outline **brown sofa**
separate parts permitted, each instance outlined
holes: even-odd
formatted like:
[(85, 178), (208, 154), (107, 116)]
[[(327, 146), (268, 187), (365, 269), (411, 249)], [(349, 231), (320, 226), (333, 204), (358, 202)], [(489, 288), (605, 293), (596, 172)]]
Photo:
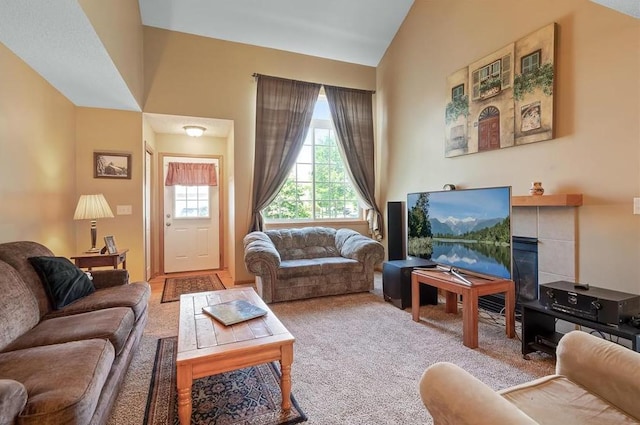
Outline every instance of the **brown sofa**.
[(420, 381), (420, 395), (436, 425), (569, 425), (640, 424), (640, 405), (637, 400), (640, 393), (640, 354), (622, 346), (581, 331), (572, 331), (562, 337), (557, 348), (556, 374), (551, 375), (496, 392), (456, 365), (445, 362), (437, 363), (427, 368)]
[(259, 294), (266, 303), (286, 301), (321, 296), (370, 291), (374, 288), (374, 267), (384, 260), (384, 248), (380, 243), (353, 230), (344, 228), (338, 230), (324, 227), (306, 227), (297, 229), (285, 229), (250, 232), (244, 239), (244, 259), (247, 270), (256, 275), (256, 284)]
[(0, 361), (0, 424), (106, 424), (133, 355), (140, 341), (147, 318), (150, 287), (146, 282), (128, 283), (128, 272), (124, 270), (95, 270), (91, 272), (95, 291), (56, 310), (52, 305), (50, 292), (32, 265), (30, 257), (53, 257), (53, 252), (36, 242), (11, 242), (0, 244)]

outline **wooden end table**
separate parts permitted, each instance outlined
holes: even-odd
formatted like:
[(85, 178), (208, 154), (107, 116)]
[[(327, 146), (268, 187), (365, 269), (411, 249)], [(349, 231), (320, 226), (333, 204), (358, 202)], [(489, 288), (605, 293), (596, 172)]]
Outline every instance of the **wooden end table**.
[(515, 337), (515, 286), (513, 280), (501, 279), (486, 279), (465, 275), (472, 285), (465, 284), (452, 274), (438, 270), (413, 270), (412, 275), (412, 316), (414, 321), (419, 322), (419, 310), (420, 306), (419, 293), (419, 284), (425, 284), (444, 290), (446, 298), (445, 311), (449, 313), (458, 313), (457, 295), (462, 295), (463, 301), (463, 344), (470, 348), (478, 348), (478, 297), (498, 293), (505, 293), (505, 311), (506, 335), (510, 338)]
[[(234, 288), (230, 289), (181, 295), (176, 366), (177, 372), (178, 414), (181, 425), (190, 424), (192, 408), (191, 390), (194, 379), (226, 372), (278, 360), (281, 367), (282, 410), (291, 409), (291, 365), (293, 361), (293, 344), (295, 339), (252, 288)], [(242, 299), (268, 311), (265, 316), (229, 326), (224, 325), (201, 311), (202, 307), (238, 299)]]
[(78, 255), (70, 258), (75, 261), (75, 265), (79, 268), (85, 268), (90, 270), (94, 267), (112, 267), (117, 270), (119, 264), (122, 264), (122, 268), (126, 270), (126, 255), (129, 249), (122, 249), (113, 254), (105, 253), (106, 254), (94, 253), (87, 253)]

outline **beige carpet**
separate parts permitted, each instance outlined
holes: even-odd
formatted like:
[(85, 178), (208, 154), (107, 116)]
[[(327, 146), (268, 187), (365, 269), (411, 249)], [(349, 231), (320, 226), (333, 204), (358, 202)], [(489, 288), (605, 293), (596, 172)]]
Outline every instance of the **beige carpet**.
[[(506, 339), (503, 328), (485, 315), (479, 326), (479, 348), (472, 350), (462, 346), (462, 317), (444, 313), (444, 306), (422, 306), (421, 311), (422, 322), (418, 323), (411, 321), (410, 309), (403, 311), (382, 300), (380, 274), (376, 278), (376, 291), (369, 293), (312, 299), (271, 305), (273, 310), (296, 338), (292, 371), (292, 389), (301, 408), (308, 416), (308, 424), (370, 424), (433, 423), (421, 402), (417, 389), (419, 377), (427, 366), (438, 361), (451, 361), (466, 369), (494, 389), (505, 388), (552, 372), (554, 364), (552, 358), (533, 355), (529, 361), (522, 359), (519, 339)], [(156, 293), (151, 300), (150, 316), (140, 350), (134, 359), (109, 423), (138, 425), (142, 423), (156, 347), (158, 338), (177, 335), (178, 303), (160, 303)]]

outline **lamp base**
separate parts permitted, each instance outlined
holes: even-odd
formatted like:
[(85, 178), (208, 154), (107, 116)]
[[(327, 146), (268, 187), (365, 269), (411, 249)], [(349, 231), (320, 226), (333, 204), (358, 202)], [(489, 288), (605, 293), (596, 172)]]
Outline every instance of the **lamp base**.
[(93, 247), (95, 248), (91, 248), (84, 252), (87, 253), (99, 253), (100, 251), (100, 249)]

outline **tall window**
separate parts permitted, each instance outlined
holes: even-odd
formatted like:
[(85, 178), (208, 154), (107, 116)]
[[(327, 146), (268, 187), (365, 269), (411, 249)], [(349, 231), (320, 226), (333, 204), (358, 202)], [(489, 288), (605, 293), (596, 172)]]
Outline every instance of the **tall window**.
[(291, 220), (356, 219), (360, 218), (360, 210), (358, 198), (349, 177), (339, 151), (335, 133), (333, 129), (328, 103), (325, 95), (321, 93), (316, 104), (310, 128), (299, 156), (284, 185), (272, 203), (262, 212), (266, 220)]

